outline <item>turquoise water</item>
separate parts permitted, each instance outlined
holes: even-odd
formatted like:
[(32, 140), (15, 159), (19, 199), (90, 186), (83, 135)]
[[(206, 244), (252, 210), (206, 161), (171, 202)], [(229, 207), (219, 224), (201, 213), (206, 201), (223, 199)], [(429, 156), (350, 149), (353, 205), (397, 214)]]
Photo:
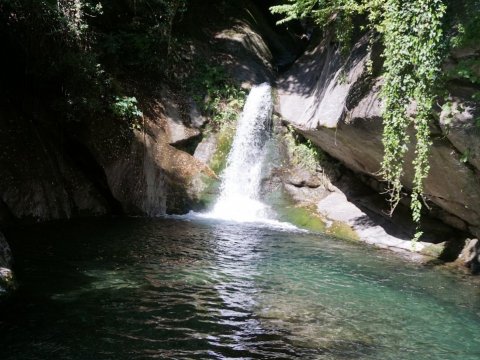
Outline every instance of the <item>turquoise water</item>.
[(322, 235), (284, 231), (263, 227), (205, 221), (118, 219), (37, 226), (7, 233), (17, 260), (16, 269), (20, 285), (18, 293), (0, 308), (0, 355), (1, 360), (18, 359), (344, 359), (480, 359), (480, 288), (457, 275), (408, 263), (389, 254)]

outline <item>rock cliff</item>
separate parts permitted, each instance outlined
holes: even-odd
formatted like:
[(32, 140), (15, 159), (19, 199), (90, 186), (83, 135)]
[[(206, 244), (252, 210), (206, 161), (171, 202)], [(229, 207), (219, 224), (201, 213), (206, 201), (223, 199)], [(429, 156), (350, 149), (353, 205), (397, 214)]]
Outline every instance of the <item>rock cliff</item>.
[[(151, 216), (188, 211), (198, 199), (198, 195), (203, 189), (203, 180), (214, 175), (205, 163), (197, 160), (187, 148), (189, 144), (201, 141), (205, 120), (191, 97), (181, 89), (187, 79), (175, 78), (152, 87), (129, 81), (130, 90), (140, 99), (139, 105), (145, 116), (137, 129), (108, 115), (84, 119), (80, 122), (70, 122), (50, 113), (48, 104), (43, 104), (34, 98), (28, 100), (29, 104), (22, 103), (21, 107), (7, 99), (0, 105), (0, 139), (2, 146), (0, 157), (0, 226), (21, 222), (44, 221), (82, 216), (96, 216), (114, 213)], [(214, 59), (226, 69), (229, 75), (240, 85), (248, 88), (251, 84), (274, 80), (273, 58), (294, 58), (299, 46), (287, 36), (281, 39), (261, 8), (251, 1), (241, 1), (229, 3), (209, 0), (210, 10), (206, 11), (205, 4), (192, 3), (179, 26), (184, 37), (191, 47), (183, 54), (185, 63), (197, 63)]]
[[(382, 137), (382, 102), (380, 96), (382, 81), (379, 71), (381, 67), (380, 50), (375, 46), (369, 51), (367, 37), (358, 40), (345, 61), (337, 49), (326, 39), (319, 41), (310, 48), (278, 82), (278, 103), (277, 110), (281, 116), (315, 144), (358, 174), (362, 174), (372, 179), (367, 181), (379, 191), (383, 188), (378, 173), (383, 154)], [(460, 110), (441, 115), (438, 123), (432, 124), (433, 144), (430, 157), (431, 171), (425, 183), (426, 199), (434, 205), (429, 213), (460, 230), (470, 232), (476, 236), (480, 236), (480, 183), (478, 157), (480, 146), (479, 130), (475, 120), (478, 115), (478, 105), (471, 101), (468, 95), (475, 90), (464, 86), (460, 89), (450, 82), (449, 89), (456, 105)], [(479, 56), (478, 49), (464, 50), (451, 55), (449, 62), (456, 61), (463, 56)], [(411, 187), (412, 168), (408, 165), (402, 182), (407, 189)], [(407, 163), (411, 163), (413, 156), (412, 145), (407, 155)], [(367, 71), (367, 60), (372, 60), (373, 68), (371, 73)]]
[[(66, 114), (55, 112), (55, 94), (43, 97), (27, 86), (5, 83), (0, 90), (8, 94), (0, 100), (0, 200), (0, 228), (28, 223), (87, 216), (101, 216), (110, 214), (156, 216), (168, 213), (185, 213), (199, 202), (201, 193), (216, 175), (206, 163), (193, 156), (196, 145), (202, 141), (206, 118), (188, 90), (193, 68), (199, 64), (212, 62), (225, 69), (227, 74), (239, 87), (249, 88), (252, 84), (275, 80), (274, 59), (281, 59), (282, 63), (293, 61), (300, 48), (288, 33), (281, 35), (274, 28), (273, 22), (267, 19), (265, 9), (250, 1), (227, 2), (213, 0), (200, 3), (192, 2), (177, 27), (178, 37), (184, 41), (181, 58), (169, 79), (153, 84), (147, 79), (138, 80), (133, 73), (121, 79), (115, 79), (123, 90), (136, 96), (143, 118), (135, 125), (106, 113), (84, 114), (78, 119), (67, 119)], [(8, 247), (2, 235), (0, 239), (0, 268), (10, 268), (5, 255)], [(10, 86), (23, 95), (12, 97)]]

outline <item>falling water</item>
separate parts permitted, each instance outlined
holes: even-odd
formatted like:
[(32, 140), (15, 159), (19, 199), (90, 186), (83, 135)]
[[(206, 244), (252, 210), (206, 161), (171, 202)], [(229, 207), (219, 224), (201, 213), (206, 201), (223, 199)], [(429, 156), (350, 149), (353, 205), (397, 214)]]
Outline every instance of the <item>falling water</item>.
[(269, 207), (262, 203), (259, 198), (260, 194), (261, 176), (262, 165), (265, 153), (265, 143), (268, 138), (273, 106), (271, 85), (264, 83), (253, 87), (249, 95), (238, 123), (237, 130), (227, 162), (227, 166), (222, 175), (221, 193), (212, 211), (207, 216), (213, 218), (245, 222), (256, 222), (266, 220), (269, 216)]

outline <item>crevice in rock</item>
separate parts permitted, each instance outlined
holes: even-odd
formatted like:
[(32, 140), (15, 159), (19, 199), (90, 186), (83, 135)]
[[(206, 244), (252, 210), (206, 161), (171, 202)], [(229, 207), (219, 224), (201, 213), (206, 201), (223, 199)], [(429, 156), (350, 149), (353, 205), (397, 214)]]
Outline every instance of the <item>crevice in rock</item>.
[(197, 147), (203, 139), (203, 135), (200, 133), (199, 135), (192, 137), (187, 138), (183, 140), (175, 142), (170, 144), (171, 145), (177, 149), (185, 152), (193, 156)]
[(87, 147), (79, 141), (71, 137), (64, 144), (64, 149), (66, 153), (77, 167), (94, 186), (106, 201), (109, 212), (114, 215), (119, 215), (123, 214), (121, 203), (114, 197), (108, 184), (106, 175), (102, 167), (98, 163)]

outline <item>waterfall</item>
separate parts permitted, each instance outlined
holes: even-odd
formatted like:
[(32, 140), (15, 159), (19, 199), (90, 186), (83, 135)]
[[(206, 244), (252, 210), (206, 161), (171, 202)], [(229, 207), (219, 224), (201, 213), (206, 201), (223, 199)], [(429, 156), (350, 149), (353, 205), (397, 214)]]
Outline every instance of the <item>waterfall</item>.
[(205, 215), (212, 218), (245, 222), (261, 221), (268, 218), (269, 207), (262, 203), (259, 198), (260, 194), (261, 176), (262, 165), (265, 153), (265, 144), (268, 139), (273, 108), (272, 91), (270, 84), (264, 83), (252, 88), (246, 102), (241, 116), (238, 122), (237, 129), (227, 161), (227, 165), (221, 177), (220, 195), (211, 212)]

